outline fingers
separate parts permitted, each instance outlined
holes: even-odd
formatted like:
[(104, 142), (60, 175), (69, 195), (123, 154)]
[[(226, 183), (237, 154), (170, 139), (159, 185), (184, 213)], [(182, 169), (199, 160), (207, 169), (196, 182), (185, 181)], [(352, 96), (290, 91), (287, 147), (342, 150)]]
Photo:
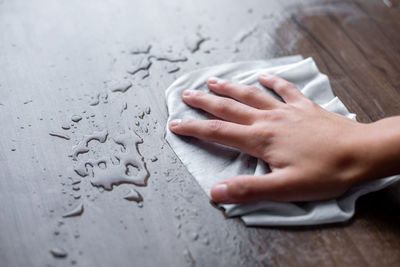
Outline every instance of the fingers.
[(287, 179), (282, 175), (277, 172), (272, 172), (262, 176), (239, 175), (223, 182), (216, 184), (211, 190), (211, 197), (215, 202), (227, 204), (251, 202), (263, 200), (278, 201), (290, 201), (291, 196), (289, 188), (290, 188), (290, 184), (289, 179)]
[(264, 74), (262, 74), (259, 78), (259, 82), (264, 86), (274, 91), (283, 98), (286, 103), (290, 103), (298, 101), (304, 98), (304, 95), (300, 92), (302, 91), (298, 90), (294, 84), (287, 81), (279, 77), (275, 76), (271, 76)]
[(247, 106), (232, 99), (205, 93), (200, 91), (192, 90), (185, 90), (182, 95), (184, 102), (193, 107), (199, 108), (225, 120), (246, 125), (250, 125), (255, 119), (257, 110), (251, 107)]
[(246, 151), (249, 149), (249, 132), (248, 126), (233, 123), (219, 120), (203, 120), (190, 119), (186, 120), (174, 120), (170, 122), (169, 126), (171, 131), (177, 134), (186, 136), (190, 136), (195, 137), (202, 140), (210, 142), (215, 142), (220, 144), (229, 146), (237, 148)]
[(228, 81), (213, 77), (208, 80), (207, 84), (208, 88), (218, 94), (231, 97), (241, 102), (242, 103), (258, 109), (272, 109), (276, 107), (282, 103), (261, 89), (257, 87), (240, 84), (236, 84)]

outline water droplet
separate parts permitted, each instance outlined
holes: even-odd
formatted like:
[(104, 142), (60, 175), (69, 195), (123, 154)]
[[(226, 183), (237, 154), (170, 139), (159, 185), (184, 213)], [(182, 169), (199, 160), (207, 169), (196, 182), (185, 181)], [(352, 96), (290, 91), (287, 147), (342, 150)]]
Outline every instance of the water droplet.
[(107, 104), (108, 102), (108, 93), (105, 93), (103, 97), (103, 103)]
[(151, 68), (152, 64), (150, 58), (143, 58), (139, 63), (138, 65), (134, 66), (127, 70), (128, 73), (132, 75), (134, 75), (141, 71), (145, 71), (147, 75), (148, 73), (149, 75), (149, 69)]
[(82, 164), (78, 164), (74, 166), (74, 169), (75, 173), (82, 177), (85, 177), (89, 175), (88, 170), (85, 165)]
[(200, 50), (201, 45), (208, 40), (210, 39), (208, 38), (204, 38), (200, 33), (196, 33), (195, 37), (194, 35), (185, 38), (185, 45), (188, 50), (192, 53), (195, 53)]
[(126, 109), (127, 111), (127, 106), (128, 108), (127, 103), (128, 102), (124, 102), (122, 105), (122, 108), (120, 114), (122, 114)]
[(197, 233), (192, 233), (191, 237), (193, 241), (195, 241), (199, 238), (199, 234)]
[(83, 203), (80, 203), (79, 205), (70, 211), (63, 215), (64, 219), (66, 217), (70, 217), (79, 216), (84, 212), (84, 208)]
[(108, 132), (107, 130), (102, 130), (104, 131), (95, 132), (91, 135), (85, 135), (82, 139), (77, 145), (72, 148), (73, 153), (72, 154), (74, 160), (76, 160), (78, 155), (81, 154), (89, 152), (89, 150), (88, 145), (90, 141), (95, 140), (100, 141), (98, 142), (103, 143), (107, 140)]
[(209, 240), (210, 239), (206, 238), (204, 239), (203, 240), (203, 244), (205, 245), (209, 245)]
[(171, 74), (179, 71), (180, 69), (181, 68), (177, 66), (173, 66), (169, 68), (168, 67), (167, 72)]
[[(90, 161), (93, 167), (94, 176), (90, 181), (93, 186), (102, 187), (108, 190), (112, 190), (113, 185), (118, 185), (122, 183), (130, 183), (141, 186), (146, 185), (150, 174), (144, 161), (138, 150), (138, 145), (144, 141), (141, 138), (135, 134), (127, 133), (119, 136), (113, 139), (115, 143), (122, 146), (124, 153), (115, 155), (115, 158), (120, 162), (116, 164), (108, 164), (106, 169), (101, 169), (97, 163), (109, 160), (107, 159), (94, 160)], [(132, 173), (133, 170), (134, 176)], [(136, 153), (132, 152), (136, 151)]]
[(65, 258), (68, 254), (64, 249), (60, 248), (54, 248), (50, 250), (50, 252), (54, 257), (59, 258)]
[(130, 190), (124, 197), (124, 199), (131, 201), (134, 201), (138, 203), (143, 201), (143, 197), (141, 195), (138, 191), (134, 189), (130, 189)]
[(76, 123), (80, 121), (81, 119), (82, 121), (82, 117), (78, 115), (73, 115), (71, 118), (72, 121)]
[(184, 257), (186, 261), (189, 265), (190, 266), (195, 266), (196, 264), (195, 260), (194, 260), (192, 255), (190, 251), (187, 249), (186, 248), (183, 252)]
[(70, 125), (67, 123), (64, 124), (60, 127), (64, 130), (69, 130), (70, 129)]
[(133, 84), (129, 81), (126, 80), (122, 81), (116, 82), (110, 85), (109, 84), (109, 89), (113, 92), (119, 92), (124, 93), (130, 89), (132, 85)]
[(98, 93), (93, 99), (90, 103), (89, 105), (92, 106), (97, 106), (100, 102), (100, 93)]
[(149, 54), (151, 50), (152, 46), (150, 45), (148, 45), (148, 46), (144, 48), (140, 48), (135, 50), (133, 50), (130, 52), (132, 55), (145, 54)]
[(55, 132), (50, 132), (49, 135), (52, 136), (67, 140), (70, 140), (70, 137), (67, 135)]
[(70, 177), (68, 178), (71, 178), (72, 182), (71, 184), (74, 185), (78, 184), (82, 181), (80, 180), (74, 180)]
[(167, 57), (163, 57), (149, 56), (149, 59), (155, 58), (158, 61), (165, 61), (170, 63), (185, 62), (189, 59), (185, 57), (179, 58), (175, 58), (175, 59)]

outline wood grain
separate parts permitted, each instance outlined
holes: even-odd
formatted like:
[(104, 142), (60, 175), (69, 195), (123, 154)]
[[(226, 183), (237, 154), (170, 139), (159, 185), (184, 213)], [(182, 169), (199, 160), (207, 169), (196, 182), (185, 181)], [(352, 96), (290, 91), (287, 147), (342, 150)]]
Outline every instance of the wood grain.
[[(178, 76), (190, 70), (215, 64), (240, 60), (261, 59), (296, 54), (313, 57), (321, 70), (329, 76), (335, 93), (362, 122), (369, 122), (400, 113), (400, 9), (398, 1), (367, 1), (220, 1), (131, 1), (125, 0), (79, 1), (16, 0), (0, 2), (0, 202), (0, 266), (320, 266), (395, 266), (400, 263), (399, 188), (394, 188), (362, 197), (358, 202), (355, 217), (348, 223), (314, 227), (282, 228), (246, 228), (240, 220), (224, 218), (223, 213), (212, 205), (205, 194), (175, 156), (164, 140), (164, 129), (167, 116), (164, 91)], [(99, 129), (108, 129), (110, 139), (124, 131), (135, 130), (144, 140), (139, 149), (151, 174), (146, 187), (123, 184), (110, 191), (103, 191), (91, 185), (88, 177), (82, 179), (73, 170), (74, 161), (69, 157), (72, 148), (82, 137)], [(113, 93), (106, 90), (108, 81), (125, 79), (134, 84), (126, 93)], [(122, 198), (129, 188), (136, 188), (144, 198), (143, 207)], [(99, 155), (110, 153), (115, 147), (92, 141), (88, 147)], [(84, 202), (84, 212), (80, 217), (62, 218), (63, 214)], [(126, 70), (142, 67), (150, 54), (152, 63), (147, 73), (144, 69), (131, 76)], [(74, 115), (82, 115), (83, 119), (68, 130), (60, 129)], [(64, 258), (54, 258), (49, 251), (54, 248), (62, 248), (69, 254)], [(50, 131), (68, 134), (70, 141), (51, 136)], [(81, 180), (78, 191), (73, 189), (73, 181)], [(92, 106), (99, 94), (100, 103)], [(156, 59), (168, 58), (175, 62)], [(142, 113), (151, 108), (150, 114)]]

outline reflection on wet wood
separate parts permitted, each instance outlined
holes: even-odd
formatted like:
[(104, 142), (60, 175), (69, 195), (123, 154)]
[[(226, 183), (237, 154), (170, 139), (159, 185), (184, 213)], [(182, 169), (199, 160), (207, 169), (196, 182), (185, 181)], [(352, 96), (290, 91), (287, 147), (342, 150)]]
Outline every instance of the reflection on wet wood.
[[(387, 116), (400, 115), (400, 16), (399, 1), (288, 1), (255, 1), (251, 2), (207, 1), (192, 3), (182, 0), (165, 3), (124, 1), (68, 2), (39, 0), (34, 3), (14, 0), (0, 3), (0, 70), (0, 137), (0, 201), (0, 266), (63, 266), (68, 265), (95, 266), (276, 266), (394, 266), (400, 262), (399, 197), (397, 188), (365, 196), (358, 201), (356, 215), (349, 223), (319, 227), (293, 228), (247, 228), (237, 219), (226, 219), (221, 212), (210, 204), (206, 196), (178, 160), (163, 139), (166, 114), (163, 91), (177, 76), (192, 69), (230, 61), (266, 58), (296, 54), (314, 57), (321, 70), (329, 76), (335, 93), (364, 122), (371, 122)], [(92, 186), (91, 177), (109, 166), (127, 176), (147, 170), (146, 183), (114, 183), (106, 188)], [(88, 136), (106, 129), (109, 135), (86, 142), (83, 149), (75, 155), (73, 148)], [(118, 136), (134, 133), (143, 141), (129, 146), (118, 141)], [(123, 165), (123, 156), (128, 151), (133, 151), (139, 160)], [(83, 208), (73, 217), (62, 218), (81, 204)], [(141, 198), (138, 203), (124, 199), (133, 192)], [(81, 120), (70, 120), (79, 114)]]

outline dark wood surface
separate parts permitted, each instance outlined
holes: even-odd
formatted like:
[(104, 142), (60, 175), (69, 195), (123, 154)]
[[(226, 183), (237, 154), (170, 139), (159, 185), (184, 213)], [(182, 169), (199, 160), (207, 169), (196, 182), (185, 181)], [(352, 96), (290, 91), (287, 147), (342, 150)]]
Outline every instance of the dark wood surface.
[[(334, 91), (350, 110), (358, 114), (360, 121), (369, 122), (400, 113), (400, 12), (399, 1), (356, 0), (352, 1), (185, 1), (81, 0), (61, 1), (46, 1), (0, 0), (0, 266), (316, 266), (395, 266), (400, 264), (399, 189), (395, 188), (362, 197), (357, 204), (356, 216), (349, 223), (305, 228), (246, 228), (239, 219), (228, 219), (210, 203), (206, 195), (178, 160), (163, 138), (167, 114), (163, 92), (175, 78), (189, 70), (210, 65), (241, 60), (264, 59), (295, 54), (314, 57), (321, 71), (329, 75)], [(147, 187), (123, 184), (108, 192), (92, 186), (89, 177), (82, 178), (73, 171), (74, 161), (69, 157), (72, 148), (82, 137), (99, 129), (107, 129), (109, 134), (107, 143), (89, 142), (90, 149), (99, 155), (109, 155), (114, 148), (111, 139), (121, 132), (134, 130), (144, 139), (139, 148), (150, 173)], [(106, 81), (130, 80), (133, 85), (126, 93), (111, 93)], [(143, 207), (122, 198), (130, 188), (136, 188), (143, 196)], [(81, 216), (66, 218), (61, 216), (82, 202), (85, 210)], [(84, 118), (67, 131), (60, 128), (76, 113)], [(149, 71), (143, 70), (133, 74), (126, 73), (147, 65), (140, 60), (152, 55)], [(49, 251), (56, 248), (63, 249), (69, 254), (64, 258), (54, 258)], [(49, 136), (51, 132), (67, 134), (70, 140)], [(75, 191), (71, 182), (82, 179)], [(131, 53), (146, 50), (150, 46), (149, 54)], [(149, 106), (152, 112), (142, 114)], [(99, 93), (100, 103), (94, 106)]]

